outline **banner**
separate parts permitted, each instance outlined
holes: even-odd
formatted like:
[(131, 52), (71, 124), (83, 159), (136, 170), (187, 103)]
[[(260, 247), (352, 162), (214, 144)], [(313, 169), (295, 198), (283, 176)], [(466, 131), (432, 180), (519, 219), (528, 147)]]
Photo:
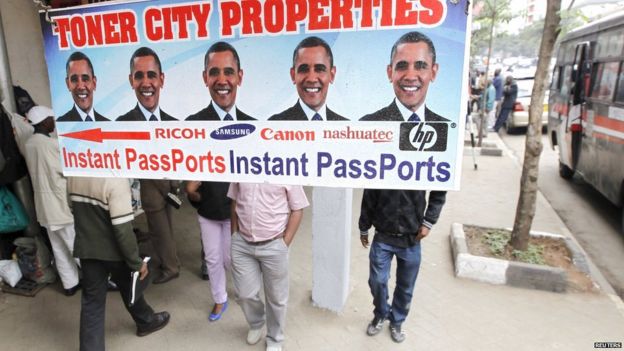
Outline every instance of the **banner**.
[(459, 190), (467, 96), (468, 4), (466, 0), (254, 0), (193, 1), (155, 0), (95, 4), (49, 12), (54, 26), (41, 17), (53, 105), (64, 173), (69, 176), (190, 179), (344, 187)]

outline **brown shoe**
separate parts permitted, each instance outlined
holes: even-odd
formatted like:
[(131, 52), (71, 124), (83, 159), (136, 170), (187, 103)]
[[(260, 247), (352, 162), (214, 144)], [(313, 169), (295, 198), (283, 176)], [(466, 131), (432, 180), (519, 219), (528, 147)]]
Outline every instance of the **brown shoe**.
[(148, 335), (165, 327), (168, 323), (170, 319), (169, 313), (165, 311), (157, 313), (154, 313), (152, 322), (142, 326), (137, 325), (137, 330), (136, 335), (140, 337)]
[(162, 284), (170, 281), (171, 280), (179, 277), (179, 272), (173, 273), (164, 273), (163, 271), (159, 277), (154, 279), (153, 282), (155, 284)]

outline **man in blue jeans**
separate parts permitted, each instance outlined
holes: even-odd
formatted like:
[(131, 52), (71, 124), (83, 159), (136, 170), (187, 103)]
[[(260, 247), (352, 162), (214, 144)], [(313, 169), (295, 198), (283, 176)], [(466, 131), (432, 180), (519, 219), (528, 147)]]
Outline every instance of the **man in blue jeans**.
[[(363, 194), (359, 224), (361, 243), (366, 249), (369, 245), (368, 232), (372, 225), (376, 228), (369, 255), (370, 263), (369, 284), (373, 297), (374, 317), (367, 327), (367, 334), (372, 337), (380, 332), (386, 319), (389, 319), (391, 339), (398, 343), (405, 341), (405, 334), (400, 327), (406, 318), (410, 308), (414, 287), (419, 270), (421, 258), (421, 240), (428, 235), (432, 226), (437, 222), (446, 197), (446, 191), (430, 191), (427, 204), (426, 191), (408, 190), (366, 189)], [(388, 304), (388, 281), (393, 256), (396, 256), (397, 263), (396, 276), (396, 285), (391, 305)]]

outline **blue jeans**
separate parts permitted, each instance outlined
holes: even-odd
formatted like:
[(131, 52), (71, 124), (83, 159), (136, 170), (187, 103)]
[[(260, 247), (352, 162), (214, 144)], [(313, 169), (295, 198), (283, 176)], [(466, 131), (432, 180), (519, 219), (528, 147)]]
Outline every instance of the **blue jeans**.
[[(388, 319), (392, 325), (401, 325), (406, 318), (409, 311), (412, 299), (414, 287), (418, 275), (421, 258), (421, 248), (420, 243), (408, 248), (402, 248), (379, 242), (374, 240), (371, 246), (369, 257), (370, 261), (370, 266), (369, 285), (373, 296), (374, 312), (375, 317), (380, 318)], [(393, 256), (396, 256), (397, 263), (396, 274), (396, 284), (391, 307), (388, 303), (388, 282), (390, 274), (391, 263)]]

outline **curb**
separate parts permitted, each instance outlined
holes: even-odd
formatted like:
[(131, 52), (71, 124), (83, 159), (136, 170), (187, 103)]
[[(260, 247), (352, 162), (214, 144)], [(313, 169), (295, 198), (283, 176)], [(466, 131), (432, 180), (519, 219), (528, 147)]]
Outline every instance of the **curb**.
[[(560, 268), (504, 260), (487, 257), (471, 255), (468, 250), (463, 224), (454, 222), (451, 227), (450, 240), (453, 256), (456, 276), (497, 285), (505, 285), (557, 292), (565, 292), (568, 286), (566, 271)], [(546, 237), (562, 239), (572, 256), (573, 263), (579, 270), (588, 275), (595, 281), (591, 274), (586, 256), (574, 241), (561, 235), (542, 232), (531, 232), (530, 235), (534, 237)]]

